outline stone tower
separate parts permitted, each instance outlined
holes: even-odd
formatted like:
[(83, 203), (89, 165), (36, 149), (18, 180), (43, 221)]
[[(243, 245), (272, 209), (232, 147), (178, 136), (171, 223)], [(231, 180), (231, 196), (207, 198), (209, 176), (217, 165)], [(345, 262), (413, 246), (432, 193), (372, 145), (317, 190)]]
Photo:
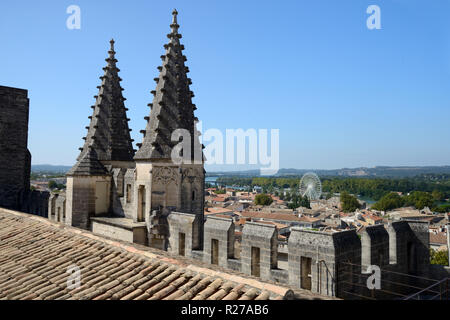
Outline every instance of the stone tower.
[(92, 106), (93, 110), (87, 134), (84, 138), (85, 142), (76, 163), (67, 174), (66, 209), (67, 213), (66, 224), (83, 228), (89, 228), (89, 218), (93, 216), (112, 214), (124, 214), (117, 196), (123, 196), (124, 176), (127, 170), (134, 167), (133, 158), (134, 154), (126, 110), (124, 103), (125, 99), (122, 94), (123, 89), (120, 85), (121, 79), (118, 75), (119, 70), (116, 65), (114, 46), (114, 40), (110, 40), (109, 56), (106, 60), (107, 66), (103, 68), (105, 74), (100, 77), (101, 82), (95, 104)]
[[(151, 109), (145, 130), (140, 131), (145, 135), (134, 158), (136, 162), (135, 201), (139, 221), (147, 221), (149, 233), (149, 245), (164, 249), (167, 232), (163, 218), (171, 211), (176, 211), (198, 215), (201, 222), (197, 227), (199, 236), (203, 235), (204, 183), (204, 174), (202, 148), (195, 125), (197, 120), (194, 114), (195, 106), (192, 102), (193, 93), (189, 88), (191, 81), (187, 76), (189, 69), (185, 65), (186, 58), (181, 51), (185, 48), (180, 42), (181, 35), (178, 31), (177, 13), (174, 9), (170, 33), (167, 35), (169, 42), (164, 46), (165, 54), (161, 56), (162, 66), (158, 67), (159, 77), (155, 79), (157, 88), (151, 92), (154, 96), (153, 101), (149, 106)], [(183, 162), (179, 162), (174, 160), (173, 153), (183, 157)], [(182, 140), (173, 134), (180, 130), (184, 135)], [(182, 141), (186, 147), (178, 152), (176, 148)]]
[(29, 103), (28, 94), (27, 90), (2, 86), (0, 86), (0, 186), (0, 207), (18, 210), (24, 210), (23, 203), (30, 191), (30, 177), (31, 155), (27, 147), (28, 135)]

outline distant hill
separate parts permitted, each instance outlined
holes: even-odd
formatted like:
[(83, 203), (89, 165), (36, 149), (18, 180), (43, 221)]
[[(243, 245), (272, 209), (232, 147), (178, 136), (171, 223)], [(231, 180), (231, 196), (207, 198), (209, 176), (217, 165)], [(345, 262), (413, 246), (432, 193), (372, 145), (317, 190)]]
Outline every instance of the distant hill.
[(45, 164), (41, 164), (43, 165), (31, 165), (31, 171), (34, 172), (50, 172), (61, 173), (65, 173), (70, 170), (71, 166), (53, 165)]
[[(394, 178), (411, 177), (426, 174), (450, 174), (450, 166), (426, 166), (422, 167), (404, 166), (391, 167), (387, 166), (379, 166), (370, 168), (365, 167), (355, 168), (346, 168), (329, 170), (317, 169), (295, 169), (291, 168), (287, 169), (280, 169), (276, 175), (277, 176), (297, 176), (302, 175), (307, 172), (314, 172), (320, 176), (331, 176), (354, 177), (390, 177)], [(72, 167), (70, 166), (42, 164), (43, 165), (31, 165), (31, 172), (46, 172), (65, 173)], [(207, 172), (206, 176), (232, 176), (253, 177), (261, 175), (259, 170), (248, 170), (246, 171)]]
[[(380, 166), (369, 168), (365, 167), (355, 168), (346, 168), (329, 170), (317, 169), (280, 169), (275, 176), (297, 176), (302, 175), (307, 172), (314, 172), (320, 176), (331, 176), (354, 177), (383, 177), (387, 178), (389, 177), (393, 178), (412, 177), (424, 174), (450, 174), (450, 166), (426, 166), (422, 167), (402, 166), (394, 167)], [(207, 172), (207, 176), (259, 176), (260, 174), (259, 170), (249, 170), (247, 171), (223, 172)]]

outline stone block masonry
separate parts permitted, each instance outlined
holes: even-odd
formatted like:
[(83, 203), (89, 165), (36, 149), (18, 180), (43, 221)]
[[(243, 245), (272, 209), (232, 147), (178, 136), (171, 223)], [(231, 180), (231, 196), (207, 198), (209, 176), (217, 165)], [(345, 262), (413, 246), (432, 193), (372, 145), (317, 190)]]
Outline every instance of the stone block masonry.
[(0, 206), (11, 209), (22, 210), (22, 202), (29, 192), (30, 184), (30, 176), (31, 156), (27, 146), (28, 135), (29, 103), (28, 94), (27, 90), (2, 86), (0, 86)]
[(47, 217), (49, 192), (30, 191), (31, 155), (27, 147), (28, 139), (29, 104), (28, 91), (24, 89), (0, 86), (0, 207), (17, 210), (42, 216)]
[(192, 250), (199, 249), (200, 245), (199, 225), (204, 223), (200, 221), (199, 216), (187, 213), (171, 212), (168, 217), (169, 231), (169, 246), (168, 251), (182, 256), (191, 257), (192, 255)]
[(308, 230), (303, 230), (299, 228), (292, 228), (288, 244), (289, 281), (290, 285), (311, 291), (315, 293), (331, 296), (337, 296), (338, 294), (336, 283), (339, 262), (351, 262), (356, 264), (360, 264), (361, 258), (361, 243), (354, 229), (353, 230), (333, 233)]
[(203, 259), (207, 263), (217, 264), (224, 267), (228, 267), (228, 260), (234, 257), (235, 227), (232, 218), (224, 218), (211, 216), (207, 219), (204, 226), (204, 244), (203, 248), (204, 254)]
[(370, 265), (377, 265), (381, 267), (389, 265), (389, 236), (388, 232), (383, 225), (367, 226), (362, 234), (361, 241), (364, 254), (362, 256), (362, 266), (366, 267)]
[(278, 233), (275, 226), (253, 222), (247, 222), (244, 226), (242, 236), (241, 254), (242, 272), (251, 275), (257, 276), (267, 280), (271, 279), (271, 269), (277, 269), (277, 257)]

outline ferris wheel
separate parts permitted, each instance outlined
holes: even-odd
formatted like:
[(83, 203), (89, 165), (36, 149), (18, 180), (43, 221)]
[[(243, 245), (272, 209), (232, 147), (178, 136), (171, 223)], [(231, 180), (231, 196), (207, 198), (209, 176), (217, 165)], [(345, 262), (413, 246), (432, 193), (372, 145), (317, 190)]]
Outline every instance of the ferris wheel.
[(322, 192), (322, 187), (320, 179), (316, 174), (312, 172), (308, 172), (303, 175), (301, 179), (299, 189), (300, 193), (304, 198), (305, 196), (310, 200), (319, 200)]

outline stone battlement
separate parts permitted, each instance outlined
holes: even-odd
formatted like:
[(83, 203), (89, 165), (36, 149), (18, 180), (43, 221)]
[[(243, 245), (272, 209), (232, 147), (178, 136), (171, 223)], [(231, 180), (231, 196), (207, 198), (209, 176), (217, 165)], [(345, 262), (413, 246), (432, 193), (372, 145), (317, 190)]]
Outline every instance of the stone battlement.
[[(263, 279), (287, 284), (294, 288), (310, 290), (314, 293), (336, 297), (348, 297), (347, 292), (360, 293), (368, 289), (358, 280), (346, 278), (348, 269), (351, 277), (363, 274), (369, 265), (376, 265), (382, 269), (382, 277), (387, 280), (403, 281), (389, 272), (403, 273), (413, 276), (431, 276), (429, 265), (428, 222), (414, 221), (396, 221), (386, 226), (380, 225), (366, 227), (360, 238), (355, 230), (336, 232), (323, 232), (293, 227), (287, 245), (282, 248), (287, 247), (288, 261), (288, 270), (278, 268), (278, 232), (274, 226), (260, 223), (249, 222), (244, 225), (240, 247), (240, 259), (236, 259), (234, 252), (235, 237), (233, 220), (229, 218), (215, 217), (208, 217), (204, 224), (204, 242), (201, 250), (194, 248), (195, 239), (191, 238), (196, 224), (202, 223), (192, 214), (188, 222), (186, 213), (171, 212), (168, 217), (170, 232), (169, 241), (172, 252), (238, 271)], [(347, 286), (341, 285), (341, 281), (347, 283)], [(181, 242), (179, 234), (184, 234)]]

